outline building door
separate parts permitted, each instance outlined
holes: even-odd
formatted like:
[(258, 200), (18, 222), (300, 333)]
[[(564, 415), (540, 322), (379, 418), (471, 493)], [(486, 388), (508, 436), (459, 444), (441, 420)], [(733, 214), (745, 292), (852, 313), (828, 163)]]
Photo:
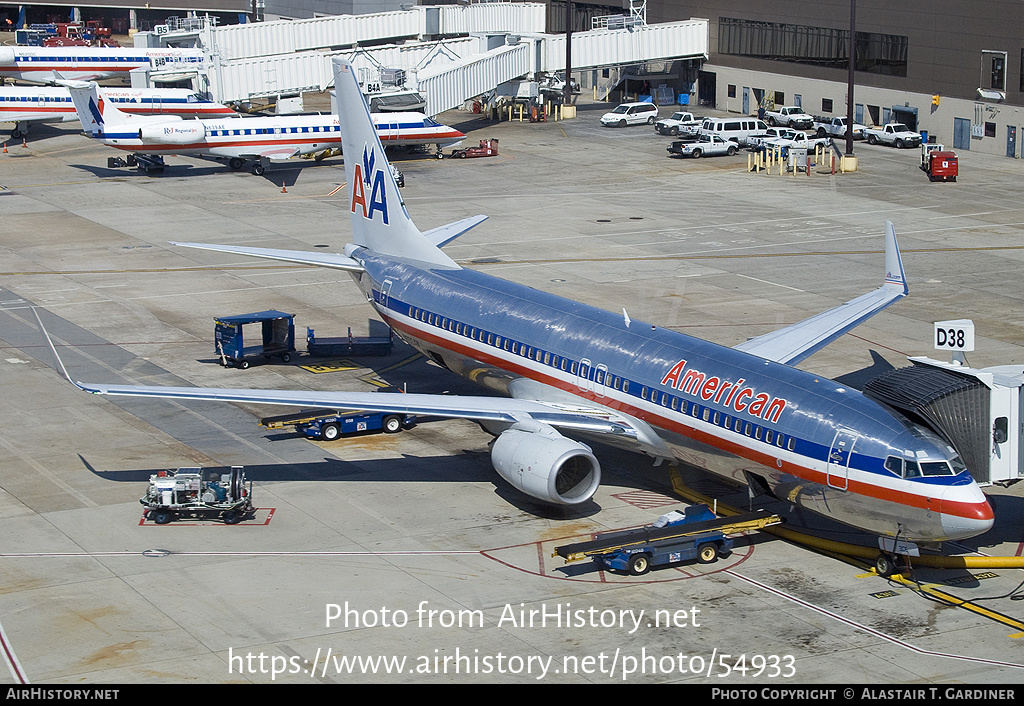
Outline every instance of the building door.
[(917, 108), (907, 107), (900, 107), (894, 106), (892, 109), (893, 122), (899, 122), (904, 124), (912, 131), (917, 131), (918, 121), (918, 112)]
[(1008, 126), (1007, 131), (1007, 135), (1006, 156), (1013, 158), (1017, 157), (1016, 148), (1017, 131), (1015, 126)]
[(717, 75), (713, 72), (700, 71), (698, 74), (698, 105), (704, 107), (716, 107), (717, 85)]
[(954, 118), (953, 145), (953, 149), (970, 150), (971, 132), (971, 120), (962, 118)]
[(742, 109), (741, 111), (743, 115), (748, 115), (750, 111), (749, 110), (749, 102), (750, 96), (748, 87), (743, 87), (742, 94)]

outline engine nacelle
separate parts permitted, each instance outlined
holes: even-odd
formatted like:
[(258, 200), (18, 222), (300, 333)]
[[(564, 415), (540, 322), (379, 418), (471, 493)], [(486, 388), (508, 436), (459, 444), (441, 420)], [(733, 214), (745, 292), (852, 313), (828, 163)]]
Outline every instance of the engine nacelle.
[(145, 142), (177, 144), (190, 144), (203, 141), (206, 136), (205, 126), (200, 122), (194, 120), (184, 121), (177, 122), (168, 122), (142, 126), (139, 130), (138, 137)]
[(550, 426), (537, 423), (517, 423), (500, 434), (494, 442), (491, 451), (492, 464), (500, 476), (518, 489), (535, 498), (555, 504), (570, 505), (586, 502), (594, 493), (600, 482), (600, 464), (588, 447), (563, 436)]
[(14, 66), (16, 61), (16, 53), (14, 47), (0, 47), (0, 66)]

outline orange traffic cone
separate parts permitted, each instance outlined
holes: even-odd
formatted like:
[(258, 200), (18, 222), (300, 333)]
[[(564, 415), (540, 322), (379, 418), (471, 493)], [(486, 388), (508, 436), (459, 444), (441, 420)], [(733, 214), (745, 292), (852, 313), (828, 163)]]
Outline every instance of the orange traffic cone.
[(287, 193), (287, 191), (285, 183), (283, 181), (282, 186), (281, 193)]
[(23, 143), (22, 147), (25, 148), (27, 148), (27, 143), (26, 138), (23, 137)]
[(6, 142), (4, 142), (3, 145), (3, 153), (8, 153), (8, 148), (7, 150)]

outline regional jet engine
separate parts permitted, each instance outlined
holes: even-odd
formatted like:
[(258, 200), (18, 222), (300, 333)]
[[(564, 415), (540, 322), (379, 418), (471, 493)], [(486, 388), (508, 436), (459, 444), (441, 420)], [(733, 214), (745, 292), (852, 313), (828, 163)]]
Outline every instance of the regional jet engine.
[(16, 62), (16, 54), (13, 47), (0, 47), (0, 66), (8, 66), (13, 67)]
[(188, 121), (170, 122), (142, 126), (139, 130), (138, 137), (145, 142), (171, 144), (190, 144), (203, 141), (207, 135), (203, 123), (193, 120)]
[(518, 489), (535, 498), (555, 504), (570, 505), (586, 502), (594, 493), (600, 482), (600, 465), (590, 448), (563, 436), (550, 426), (534, 422), (520, 422), (500, 434), (494, 442), (491, 450), (492, 464), (500, 476)]

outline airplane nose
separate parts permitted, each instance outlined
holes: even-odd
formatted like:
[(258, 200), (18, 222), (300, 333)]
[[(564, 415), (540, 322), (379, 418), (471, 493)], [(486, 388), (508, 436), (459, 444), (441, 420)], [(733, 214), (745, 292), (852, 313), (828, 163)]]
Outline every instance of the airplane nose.
[(944, 532), (949, 539), (963, 539), (979, 535), (988, 531), (994, 525), (994, 514), (990, 504), (979, 487), (973, 483), (968, 486), (954, 486), (947, 489), (943, 494), (940, 500), (941, 521)]

